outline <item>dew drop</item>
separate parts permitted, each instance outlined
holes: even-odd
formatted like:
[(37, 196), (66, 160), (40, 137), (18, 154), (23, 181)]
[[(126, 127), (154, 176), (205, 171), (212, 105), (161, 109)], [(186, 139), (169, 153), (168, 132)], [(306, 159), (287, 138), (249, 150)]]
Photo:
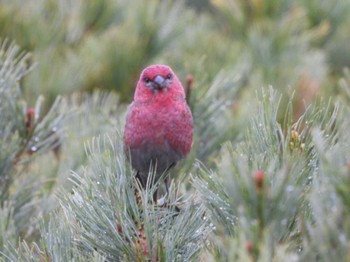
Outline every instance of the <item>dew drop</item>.
[(31, 149), (32, 152), (36, 152), (37, 151), (37, 147), (36, 146), (32, 146)]
[(216, 226), (212, 223), (210, 223), (209, 226), (212, 230), (216, 230)]
[(52, 130), (52, 132), (57, 132), (57, 127), (53, 127)]

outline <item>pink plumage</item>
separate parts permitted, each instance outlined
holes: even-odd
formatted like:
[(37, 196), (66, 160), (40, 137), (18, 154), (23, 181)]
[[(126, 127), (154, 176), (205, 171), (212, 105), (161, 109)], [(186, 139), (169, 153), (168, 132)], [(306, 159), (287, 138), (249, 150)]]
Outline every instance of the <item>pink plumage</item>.
[(193, 130), (192, 115), (186, 101), (184, 90), (179, 80), (170, 67), (163, 65), (152, 65), (143, 70), (137, 84), (134, 96), (134, 100), (130, 106), (127, 115), (124, 136), (124, 143), (127, 156), (131, 158), (130, 160), (133, 167), (137, 172), (137, 176), (144, 187), (146, 186), (150, 167), (156, 169), (156, 181), (165, 172), (188, 154), (192, 145), (192, 138)]

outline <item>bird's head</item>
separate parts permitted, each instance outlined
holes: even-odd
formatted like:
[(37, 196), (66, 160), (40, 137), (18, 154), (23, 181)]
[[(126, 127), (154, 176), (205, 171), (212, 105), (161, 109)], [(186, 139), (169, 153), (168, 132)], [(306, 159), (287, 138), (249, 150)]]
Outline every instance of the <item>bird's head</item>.
[(136, 88), (135, 95), (135, 99), (139, 99), (146, 100), (151, 98), (156, 95), (160, 95), (162, 93), (167, 96), (172, 95), (179, 95), (184, 97), (185, 95), (183, 88), (180, 81), (169, 66), (157, 64), (158, 65), (152, 65), (144, 69), (141, 74)]

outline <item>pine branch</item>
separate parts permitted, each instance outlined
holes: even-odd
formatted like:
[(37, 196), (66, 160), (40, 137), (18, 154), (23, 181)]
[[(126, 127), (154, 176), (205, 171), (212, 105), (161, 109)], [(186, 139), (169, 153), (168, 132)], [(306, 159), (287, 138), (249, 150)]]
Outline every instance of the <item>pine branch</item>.
[[(308, 197), (313, 213), (313, 220), (305, 222), (308, 238), (304, 238), (304, 249), (301, 256), (303, 260), (319, 259), (325, 261), (344, 261), (349, 259), (350, 227), (348, 219), (350, 212), (350, 197), (349, 199), (350, 183), (350, 140), (348, 134), (348, 129), (350, 117), (349, 105), (344, 102), (344, 106), (337, 117), (336, 128), (337, 130), (336, 141), (327, 146), (331, 140), (328, 133), (323, 131), (321, 128), (317, 128), (312, 131), (312, 136), (319, 158), (317, 179), (314, 180), (312, 189)], [(345, 74), (345, 78), (340, 83), (344, 93), (343, 98), (347, 98), (347, 89), (350, 87), (347, 74)]]
[[(261, 100), (257, 108), (257, 115), (253, 117), (245, 141), (235, 146), (229, 143), (223, 149), (216, 170), (202, 170), (195, 179), (193, 183), (210, 212), (210, 219), (220, 226), (216, 233), (230, 239), (236, 239), (241, 233), (252, 245), (252, 250), (246, 250), (255, 260), (263, 256), (265, 251), (260, 244), (267, 240), (270, 246), (268, 253), (270, 257), (275, 256), (280, 244), (286, 245), (288, 252), (296, 253), (301, 244), (302, 235), (307, 233), (301, 229), (302, 224), (298, 224), (298, 221), (312, 221), (313, 217), (308, 204), (308, 195), (312, 186), (312, 181), (317, 178), (320, 156), (316, 149), (317, 144), (311, 131), (317, 128), (322, 128), (322, 132), (327, 138), (327, 142), (323, 144), (324, 150), (331, 148), (336, 141), (338, 128), (335, 121), (338, 110), (336, 106), (332, 113), (329, 104), (316, 106), (306, 111), (297, 124), (291, 124), (292, 115), (291, 111), (284, 114), (291, 119), (285, 121), (286, 126), (282, 126), (278, 121), (280, 98), (271, 88), (269, 94), (264, 93), (257, 99)], [(220, 251), (224, 254), (221, 259), (237, 251), (233, 250), (226, 254), (225, 247)], [(291, 104), (286, 110), (292, 110)]]
[(210, 85), (195, 86), (191, 94), (190, 106), (191, 106), (193, 112), (195, 131), (195, 139), (194, 146), (192, 151), (196, 153), (196, 158), (202, 161), (207, 161), (217, 153), (220, 147), (223, 142), (233, 138), (236, 134), (234, 132), (233, 123), (227, 120), (232, 116), (232, 108), (234, 96), (239, 92), (242, 87), (242, 78), (239, 74), (232, 76), (233, 75), (228, 75), (224, 72), (220, 72)]
[(8, 244), (8, 243), (15, 244), (17, 240), (16, 239), (16, 229), (13, 218), (13, 208), (11, 204), (12, 203), (5, 202), (0, 208), (0, 253), (3, 249), (4, 251), (4, 246)]
[(41, 223), (41, 242), (33, 243), (30, 248), (26, 242), (20, 243), (17, 249), (14, 244), (8, 243), (3, 254), (5, 258), (21, 260), (28, 256), (34, 261), (100, 261), (113, 261), (117, 260), (130, 261), (187, 261), (197, 258), (205, 243), (206, 237), (210, 229), (205, 214), (206, 210), (196, 195), (181, 196), (181, 203), (172, 186), (166, 205), (159, 206), (151, 203), (154, 188), (148, 188), (144, 190), (140, 188), (129, 165), (124, 158), (121, 141), (119, 137), (112, 138), (105, 136), (101, 138), (95, 138), (86, 147), (88, 158), (88, 165), (80, 176), (75, 172), (71, 178), (74, 186), (71, 194), (62, 189), (58, 194), (62, 209), (54, 212)]
[[(38, 155), (46, 153), (52, 150), (57, 150), (57, 153), (63, 137), (63, 130), (62, 126), (67, 114), (58, 111), (60, 99), (57, 100), (48, 113), (43, 114), (40, 109), (43, 99), (39, 97), (35, 109), (28, 107), (23, 95), (20, 84), (23, 77), (33, 69), (30, 59), (31, 55), (20, 51), (19, 47), (14, 44), (9, 44), (6, 40), (1, 43), (0, 52), (0, 136), (0, 206), (2, 211), (11, 210), (11, 223), (5, 221), (1, 221), (1, 226), (3, 230), (2, 235), (6, 237), (13, 234), (17, 237), (21, 236), (25, 238), (35, 233), (36, 227), (34, 226), (36, 218), (35, 213), (39, 201), (37, 199), (40, 184), (37, 177), (30, 181), (27, 174), (25, 174), (28, 169), (28, 163), (34, 159)], [(3, 246), (8, 242), (3, 242), (0, 247), (2, 252)], [(13, 244), (10, 236), (8, 241)], [(26, 177), (20, 177), (24, 173)], [(21, 186), (16, 189), (15, 185)], [(32, 220), (27, 218), (32, 216)]]
[(0, 183), (0, 203), (2, 203), (6, 198), (10, 184), (12, 183), (12, 178), (9, 174), (9, 172), (13, 166), (17, 152), (20, 150), (20, 143), (21, 139), (19, 135), (16, 131), (21, 124), (24, 124), (23, 118), (17, 115), (18, 106), (17, 101), (20, 95), (19, 83), (18, 82), (25, 74), (29, 72), (31, 68), (28, 64), (29, 56), (19, 53), (19, 48), (13, 44), (9, 44), (6, 40), (2, 42), (0, 49), (0, 113), (1, 117), (0, 126)]

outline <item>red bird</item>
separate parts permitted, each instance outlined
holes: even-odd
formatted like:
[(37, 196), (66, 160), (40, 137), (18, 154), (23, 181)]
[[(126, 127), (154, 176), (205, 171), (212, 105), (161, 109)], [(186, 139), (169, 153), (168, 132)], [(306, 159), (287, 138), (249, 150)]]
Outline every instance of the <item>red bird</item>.
[[(126, 154), (130, 159), (132, 166), (137, 172), (136, 176), (145, 189), (150, 169), (155, 170), (155, 175), (154, 182), (158, 181), (160, 176), (164, 174), (180, 160), (188, 154), (192, 146), (193, 126), (192, 114), (186, 102), (185, 93), (180, 81), (169, 66), (163, 65), (152, 65), (143, 70), (137, 84), (134, 96), (134, 100), (130, 106), (127, 115), (124, 136), (124, 142)], [(169, 188), (169, 182), (168, 177), (165, 177), (166, 192)], [(157, 197), (157, 191), (152, 198), (156, 201)]]

